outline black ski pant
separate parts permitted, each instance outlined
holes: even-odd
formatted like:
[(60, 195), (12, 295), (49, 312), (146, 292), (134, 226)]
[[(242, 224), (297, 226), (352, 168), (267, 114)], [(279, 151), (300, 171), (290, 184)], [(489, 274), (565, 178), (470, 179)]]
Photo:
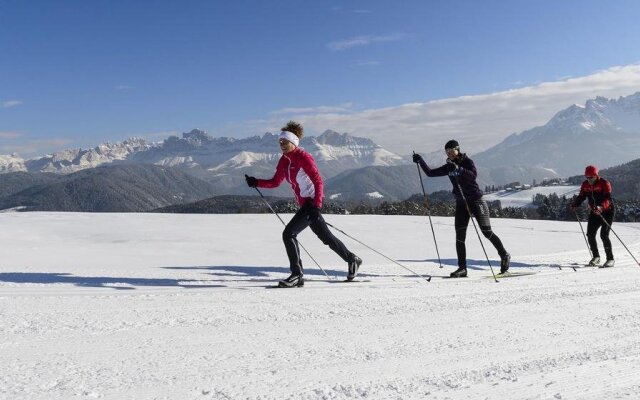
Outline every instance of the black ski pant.
[(588, 219), (587, 231), (587, 235), (589, 246), (594, 257), (599, 257), (599, 252), (596, 240), (597, 229), (600, 229), (600, 237), (602, 241), (606, 255), (607, 260), (613, 260), (612, 246), (609, 238), (609, 234), (611, 229), (610, 227), (613, 222), (615, 211), (612, 207), (611, 209), (606, 211), (601, 214), (608, 224), (609, 226), (604, 223), (601, 217), (591, 212)]
[[(501, 258), (505, 256), (507, 252), (498, 236), (493, 233), (490, 223), (489, 209), (487, 203), (482, 199), (469, 202), (469, 208), (471, 212), (475, 217), (478, 223), (480, 229), (485, 237), (493, 244)], [(456, 233), (456, 248), (458, 260), (458, 266), (461, 268), (466, 268), (466, 250), (465, 241), (468, 224), (469, 224), (470, 216), (464, 201), (456, 201), (455, 225)]]
[(292, 274), (303, 274), (303, 268), (300, 256), (299, 245), (297, 239), (297, 235), (309, 226), (312, 230), (324, 244), (328, 246), (341, 257), (344, 261), (349, 262), (354, 256), (339, 239), (336, 238), (330, 231), (321, 214), (315, 221), (310, 221), (309, 214), (311, 207), (311, 203), (305, 203), (286, 226), (282, 235), (289, 260)]

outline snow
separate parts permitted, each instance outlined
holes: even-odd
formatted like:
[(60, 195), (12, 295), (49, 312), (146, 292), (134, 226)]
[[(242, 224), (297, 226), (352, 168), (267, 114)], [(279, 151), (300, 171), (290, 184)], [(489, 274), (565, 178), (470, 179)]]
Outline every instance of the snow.
[(185, 165), (193, 165), (198, 163), (194, 163), (193, 158), (190, 156), (184, 157), (177, 156), (173, 157), (167, 157), (157, 161), (155, 164), (156, 165), (167, 167), (171, 167)]
[(366, 196), (373, 199), (377, 199), (384, 198), (384, 196), (380, 193), (376, 191), (374, 192), (372, 192), (366, 193)]
[[(493, 282), (475, 233), (467, 234), (470, 278), (457, 280), (441, 279), (455, 268), (453, 218), (432, 217), (444, 268), (440, 270), (426, 216), (324, 216), (328, 222), (419, 273), (435, 275), (430, 284), (348, 238), (337, 235), (364, 260), (358, 283), (329, 283), (304, 254), (308, 280), (306, 288), (268, 290), (263, 287), (289, 274), (281, 238), (282, 224), (272, 215), (199, 215), (43, 213), (0, 213), (2, 260), (0, 264), (0, 397), (8, 399), (58, 399), (81, 398), (126, 399), (628, 399), (640, 398), (640, 301), (640, 269), (613, 236), (617, 265), (610, 269), (560, 269), (545, 265), (587, 261), (589, 257), (578, 223), (495, 219), (491, 223), (512, 255), (512, 269), (539, 271), (536, 275)], [(346, 265), (308, 230), (299, 235), (301, 242), (331, 276), (345, 277)], [(640, 224), (615, 223), (613, 227), (637, 258), (640, 254)], [(494, 249), (485, 241), (494, 268), (498, 262)]]
[(484, 195), (483, 199), (490, 201), (500, 200), (502, 207), (533, 207), (532, 201), (534, 196), (537, 194), (542, 194), (546, 196), (554, 193), (561, 197), (563, 195), (570, 199), (574, 195), (579, 193), (580, 186), (572, 185), (568, 185), (566, 186), (541, 186), (533, 187), (530, 189), (508, 191), (504, 190)]
[(17, 207), (8, 208), (0, 210), (0, 213), (4, 213), (15, 212), (21, 211), (27, 208), (26, 206), (15, 206)]
[(312, 152), (316, 159), (326, 161), (335, 161), (350, 160), (362, 166), (393, 166), (403, 162), (403, 158), (380, 147), (375, 145), (363, 145), (351, 144), (343, 146), (337, 146), (315, 143), (317, 150)]
[(268, 153), (260, 153), (245, 151), (241, 151), (241, 152), (221, 164), (207, 169), (210, 171), (219, 171), (228, 168), (236, 169), (249, 167), (257, 163), (267, 161), (277, 161), (282, 155), (276, 152)]
[(25, 160), (17, 154), (15, 153), (8, 155), (0, 155), (0, 173), (18, 172), (23, 171), (21, 172), (27, 171), (25, 164)]
[(580, 123), (581, 126), (588, 130), (592, 130), (595, 126), (595, 124), (593, 122), (589, 121), (588, 122), (584, 122)]
[(333, 194), (328, 197), (330, 198), (328, 199), (335, 200), (342, 196), (342, 193), (335, 193), (337, 194)]

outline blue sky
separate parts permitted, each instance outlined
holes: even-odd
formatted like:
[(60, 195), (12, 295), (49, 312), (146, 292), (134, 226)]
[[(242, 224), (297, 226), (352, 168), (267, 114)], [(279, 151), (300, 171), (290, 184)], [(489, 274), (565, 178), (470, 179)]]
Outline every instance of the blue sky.
[[(311, 135), (330, 129), (371, 137), (393, 151), (409, 154), (411, 148), (398, 146), (396, 135), (408, 125), (415, 127), (410, 144), (429, 150), (433, 141), (441, 141), (436, 128), (427, 124), (437, 109), (440, 131), (461, 138), (467, 137), (479, 150), (520, 129), (543, 123), (557, 110), (596, 95), (613, 96), (631, 94), (640, 89), (640, 2), (636, 1), (313, 1), (37, 1), (0, 0), (0, 155), (16, 151), (26, 156), (72, 147), (85, 147), (138, 135), (156, 141), (198, 127), (215, 136), (243, 137), (275, 129), (288, 118), (302, 119)], [(470, 104), (463, 99), (494, 109), (495, 94), (517, 93), (522, 99), (513, 106), (523, 108), (528, 91), (548, 96), (524, 118), (506, 107), (493, 121), (511, 119), (518, 123), (477, 125), (442, 119), (443, 114), (457, 115)], [(399, 121), (393, 116), (417, 104), (423, 105)], [(545, 83), (557, 83), (553, 93), (547, 93)], [(441, 104), (458, 104), (444, 111)], [(386, 122), (372, 126), (372, 118)], [(613, 85), (593, 84), (598, 82), (617, 82)]]

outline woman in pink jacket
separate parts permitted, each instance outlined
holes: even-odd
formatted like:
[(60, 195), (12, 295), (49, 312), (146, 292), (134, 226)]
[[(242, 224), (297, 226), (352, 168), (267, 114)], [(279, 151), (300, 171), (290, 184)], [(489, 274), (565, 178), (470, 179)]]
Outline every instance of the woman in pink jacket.
[(297, 238), (298, 234), (309, 226), (316, 235), (348, 264), (348, 271), (347, 280), (353, 280), (362, 262), (360, 258), (348, 250), (344, 244), (331, 233), (322, 216), (321, 212), (323, 197), (323, 181), (312, 156), (298, 145), (304, 134), (302, 125), (290, 120), (281, 130), (279, 137), (279, 144), (283, 154), (278, 162), (274, 176), (268, 180), (251, 177), (245, 178), (249, 187), (273, 188), (277, 187), (286, 179), (292, 187), (298, 204), (300, 208), (283, 230), (283, 239), (290, 263), (291, 275), (287, 278), (279, 282), (279, 286), (290, 287), (304, 286), (303, 270)]

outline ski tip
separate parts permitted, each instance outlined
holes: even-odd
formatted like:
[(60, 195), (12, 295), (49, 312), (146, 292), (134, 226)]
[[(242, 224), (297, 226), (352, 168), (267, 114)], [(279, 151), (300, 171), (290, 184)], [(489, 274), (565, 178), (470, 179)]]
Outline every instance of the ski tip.
[(538, 273), (537, 271), (525, 271), (511, 272), (509, 271), (505, 273), (500, 273), (495, 275), (496, 278), (505, 278), (512, 277), (527, 276), (534, 275)]

